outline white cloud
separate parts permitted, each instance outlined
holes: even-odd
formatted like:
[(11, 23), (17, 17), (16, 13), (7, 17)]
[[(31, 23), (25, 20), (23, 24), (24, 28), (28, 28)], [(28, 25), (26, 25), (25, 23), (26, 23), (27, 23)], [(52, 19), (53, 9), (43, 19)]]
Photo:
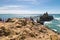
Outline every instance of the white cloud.
[(8, 5), (4, 6), (1, 6), (0, 9), (0, 14), (10, 14), (8, 13), (13, 14), (38, 14), (46, 12), (46, 11), (50, 13), (50, 14), (55, 13), (60, 13), (60, 11), (56, 10), (35, 10), (23, 9), (25, 8), (29, 8), (29, 6), (21, 5)]
[(37, 14), (38, 12), (38, 14), (42, 12), (37, 11), (25, 10), (0, 10), (0, 13), (5, 14), (10, 14), (8, 13), (13, 14)]
[(10, 10), (19, 9), (25, 9), (29, 7), (25, 5), (5, 5), (7, 6), (2, 6), (1, 5), (0, 10), (9, 10), (12, 9)]
[(1, 13), (4, 14), (9, 14), (7, 13), (14, 14), (36, 14), (41, 12), (38, 11), (34, 11), (26, 9), (26, 10), (23, 8), (28, 8), (28, 6), (20, 5), (8, 5), (6, 6), (1, 6), (0, 9), (0, 15)]
[[(41, 10), (37, 10), (39, 11), (35, 10), (0, 10), (0, 14), (43, 14), (45, 12), (47, 11)], [(55, 13), (53, 14), (60, 13), (60, 11), (48, 10), (47, 12), (50, 14)]]
[(28, 6), (22, 5), (8, 5), (6, 6), (1, 6), (0, 9), (0, 15), (1, 13), (4, 14), (10, 14), (8, 13), (13, 14), (33, 14), (42, 13), (39, 11), (30, 10), (26, 9), (26, 11), (24, 8), (28, 8)]

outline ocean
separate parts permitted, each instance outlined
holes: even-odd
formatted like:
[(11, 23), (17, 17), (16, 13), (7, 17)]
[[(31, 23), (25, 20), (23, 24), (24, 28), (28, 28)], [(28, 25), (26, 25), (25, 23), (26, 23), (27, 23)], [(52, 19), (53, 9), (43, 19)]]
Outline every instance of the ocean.
[[(54, 20), (50, 21), (47, 21), (43, 24), (52, 30), (56, 31), (56, 32), (60, 33), (60, 14), (48, 14), (51, 15), (54, 17)], [(43, 14), (0, 14), (0, 19), (1, 17), (4, 21), (5, 20), (8, 18), (12, 18), (14, 17), (19, 18), (28, 17), (32, 16), (30, 17), (34, 17), (42, 15)]]
[(47, 22), (47, 20), (44, 24), (44, 25), (53, 30), (59, 33), (60, 33), (60, 14), (51, 14), (54, 18), (54, 20), (50, 21)]

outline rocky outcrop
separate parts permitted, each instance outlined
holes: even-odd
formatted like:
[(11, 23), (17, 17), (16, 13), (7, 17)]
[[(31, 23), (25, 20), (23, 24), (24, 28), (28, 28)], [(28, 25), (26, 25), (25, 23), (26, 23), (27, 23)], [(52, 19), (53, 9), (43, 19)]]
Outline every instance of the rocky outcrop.
[(53, 16), (49, 16), (47, 12), (45, 13), (41, 16), (40, 17), (40, 21), (49, 21), (53, 20)]
[(44, 24), (45, 21), (50, 21), (54, 19), (53, 16), (49, 16), (47, 12), (45, 13), (41, 16), (40, 17), (39, 21), (36, 21), (42, 24)]
[[(38, 23), (34, 22), (30, 19), (26, 18), (11, 18), (11, 20), (7, 22), (4, 23), (0, 22), (0, 40), (47, 40), (56, 39), (54, 38), (56, 37), (51, 35), (56, 35), (57, 37), (55, 38), (59, 37), (57, 38), (60, 39), (60, 35), (56, 33), (42, 25)], [(11, 22), (12, 19), (14, 22)]]

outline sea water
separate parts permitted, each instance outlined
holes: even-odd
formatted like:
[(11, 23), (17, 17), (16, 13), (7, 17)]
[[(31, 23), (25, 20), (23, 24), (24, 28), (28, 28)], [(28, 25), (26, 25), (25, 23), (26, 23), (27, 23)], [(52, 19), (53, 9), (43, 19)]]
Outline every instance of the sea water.
[[(51, 21), (46, 21), (44, 24), (44, 25), (53, 30), (59, 33), (60, 33), (60, 14), (48, 14), (54, 17), (55, 18)], [(8, 18), (16, 17), (17, 18), (30, 17), (35, 17), (35, 20), (37, 15), (38, 17), (42, 14), (0, 14), (0, 18), (2, 18), (4, 20)]]
[(60, 14), (50, 14), (55, 18), (51, 21), (47, 21), (43, 24), (45, 25), (49, 28), (59, 33), (60, 33)]

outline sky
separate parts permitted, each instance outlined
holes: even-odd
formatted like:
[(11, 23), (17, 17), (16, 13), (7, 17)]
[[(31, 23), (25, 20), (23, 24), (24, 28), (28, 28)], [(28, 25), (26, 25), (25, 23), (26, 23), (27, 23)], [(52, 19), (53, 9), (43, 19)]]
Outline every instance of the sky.
[(60, 14), (60, 0), (0, 0), (0, 14), (41, 14), (45, 12), (48, 12), (50, 14), (58, 14), (56, 13)]

